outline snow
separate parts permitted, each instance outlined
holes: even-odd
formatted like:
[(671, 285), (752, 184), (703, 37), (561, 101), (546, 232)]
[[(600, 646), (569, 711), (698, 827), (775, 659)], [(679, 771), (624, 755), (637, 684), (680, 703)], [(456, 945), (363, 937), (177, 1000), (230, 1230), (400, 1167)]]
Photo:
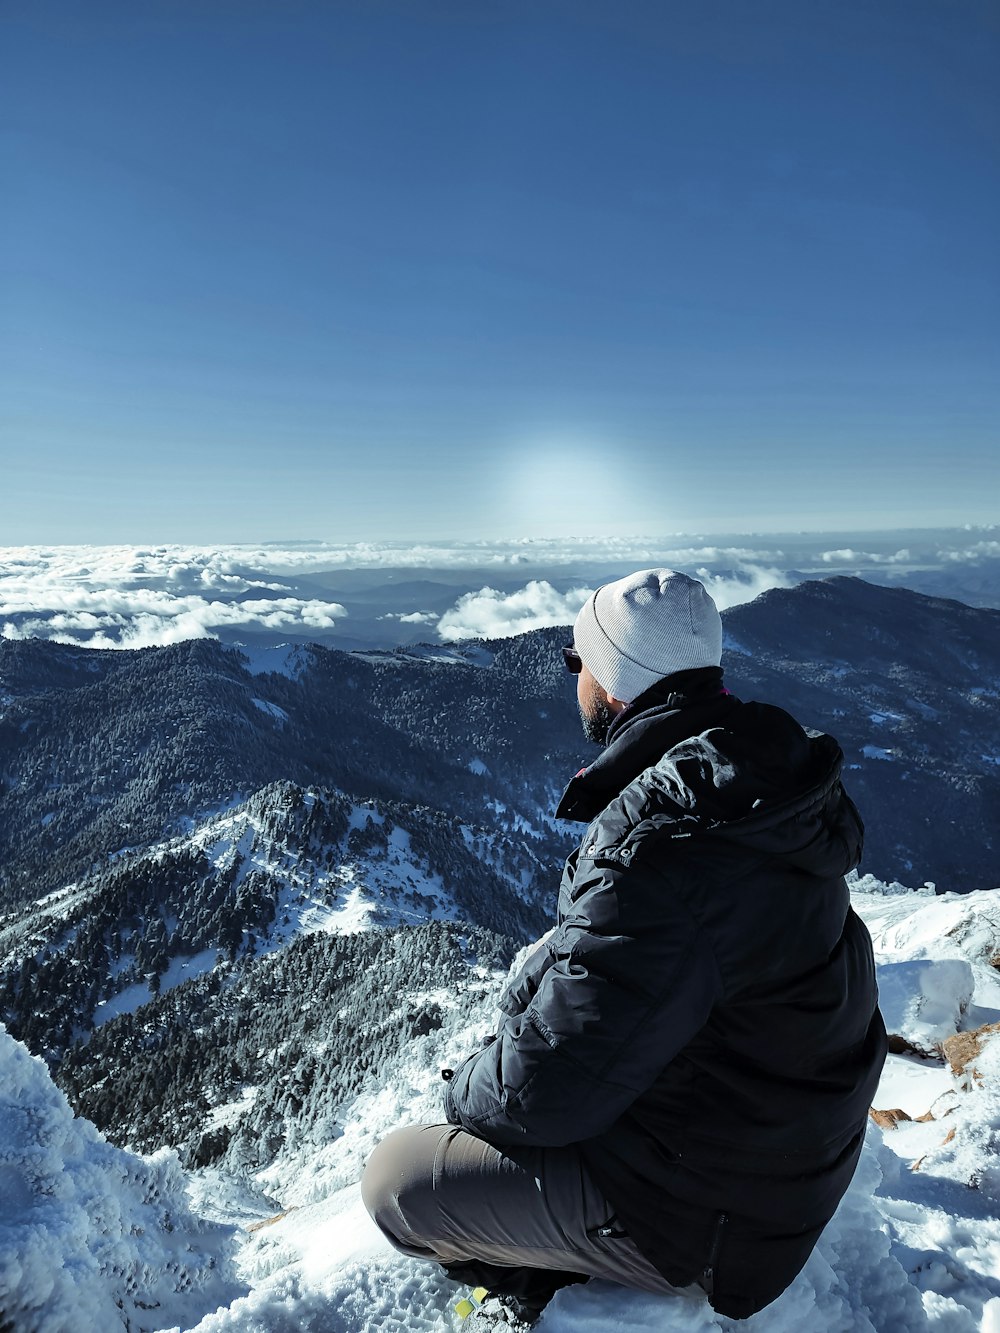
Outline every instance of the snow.
[(894, 754), (889, 750), (869, 744), (862, 747), (862, 753), (866, 759), (870, 759), (884, 761), (894, 761)]
[(887, 1058), (875, 1100), (876, 1106), (883, 1109), (902, 1109), (914, 1119), (926, 1113), (941, 1097), (954, 1093), (954, 1081), (943, 1062), (937, 1060), (931, 1061), (910, 1055), (890, 1054)]
[[(261, 818), (244, 804), (230, 803), (201, 823), (192, 825), (184, 836), (150, 849), (153, 855), (189, 849), (200, 850), (216, 867), (225, 868), (240, 860), (237, 885), (253, 870), (265, 872), (269, 879), (281, 886), (275, 901), (275, 924), (257, 943), (257, 955), (275, 952), (297, 935), (311, 933), (355, 933), (376, 925), (420, 924), (430, 919), (455, 920), (459, 913), (440, 876), (434, 873), (412, 853), (409, 834), (397, 826), (389, 836), (384, 854), (354, 856), (342, 850), (329, 869), (314, 864), (305, 875), (302, 858), (269, 835)], [(386, 818), (374, 805), (354, 804), (349, 813), (349, 829), (365, 829), (369, 823), (382, 827)], [(113, 1012), (131, 1012), (152, 997), (144, 985), (130, 988), (130, 994), (105, 1002), (120, 1007)], [(217, 956), (214, 950), (188, 961), (182, 981), (211, 969)], [(179, 982), (172, 966), (161, 980), (161, 993)], [(315, 792), (306, 791), (303, 800), (311, 806), (317, 798)], [(412, 895), (420, 895), (420, 905), (413, 905)]]
[[(625, 1333), (641, 1329), (699, 1333), (739, 1327), (758, 1333), (915, 1333), (920, 1330), (1000, 1332), (1000, 1223), (997, 1219), (1000, 1183), (991, 1173), (1000, 1125), (995, 1089), (1000, 1089), (1000, 1040), (977, 1061), (985, 1085), (962, 1095), (942, 1061), (890, 1056), (875, 1104), (901, 1108), (914, 1117), (935, 1108), (937, 1119), (882, 1132), (872, 1123), (857, 1177), (803, 1273), (776, 1303), (741, 1326), (715, 1315), (701, 1295), (652, 1296), (596, 1281), (557, 1293), (538, 1325), (539, 1333)], [(406, 1064), (346, 1109), (340, 1136), (332, 1143), (303, 1149), (296, 1169), (289, 1160), (261, 1174), (260, 1184), (293, 1210), (256, 1234), (241, 1252), (241, 1269), (251, 1289), (242, 1299), (202, 1321), (195, 1333), (244, 1333), (319, 1327), (337, 1333), (403, 1333), (404, 1329), (443, 1333), (457, 1326), (451, 1307), (462, 1291), (443, 1279), (436, 1267), (396, 1256), (376, 1233), (359, 1203), (356, 1179), (373, 1144), (393, 1125), (440, 1117), (440, 1084), (436, 1071), (489, 1028), (493, 996), (472, 1006), (453, 1008), (442, 1029), (417, 1040)], [(865, 881), (855, 900), (883, 942), (891, 934), (900, 952), (917, 955), (949, 941), (957, 954), (937, 973), (932, 966), (900, 974), (913, 982), (903, 993), (944, 1004), (957, 1022), (969, 978), (985, 978), (996, 929), (997, 896), (982, 892), (973, 901)], [(948, 1143), (942, 1117), (957, 1130)]]
[(727, 631), (724, 631), (723, 640), (724, 651), (729, 652), (748, 657), (753, 657), (752, 651), (746, 647)]
[[(861, 1330), (907, 1333), (925, 1328), (980, 1328), (953, 1297), (933, 1291), (930, 1311), (894, 1248), (874, 1194), (884, 1183), (878, 1134), (871, 1135), (855, 1181), (800, 1277), (778, 1301), (759, 1315), (738, 1325), (713, 1313), (702, 1293), (688, 1290), (667, 1297), (632, 1292), (610, 1283), (595, 1281), (558, 1292), (537, 1325), (540, 1333), (624, 1333), (642, 1329), (697, 1333), (740, 1327), (756, 1333), (856, 1333)], [(443, 1333), (457, 1326), (451, 1307), (463, 1290), (445, 1280), (436, 1267), (394, 1255), (367, 1217), (354, 1184), (318, 1203), (297, 1208), (255, 1234), (251, 1253), (244, 1252), (244, 1271), (252, 1290), (229, 1308), (208, 1316), (196, 1327), (196, 1333), (257, 1333), (314, 1328), (339, 1333), (404, 1333), (404, 1329)], [(936, 1318), (934, 1299), (951, 1322)], [(975, 1259), (975, 1247), (968, 1247), (967, 1261)], [(988, 1298), (988, 1280), (979, 1283)], [(952, 1318), (966, 1313), (963, 1323)]]
[(976, 1006), (1000, 1005), (1000, 977), (992, 961), (1000, 956), (1000, 892), (994, 889), (977, 891), (967, 894), (947, 893), (935, 895), (931, 886), (910, 893), (894, 891), (901, 886), (886, 886), (891, 892), (871, 892), (870, 877), (855, 881), (851, 900), (869, 928), (878, 962), (899, 962), (912, 959), (931, 959), (964, 958), (971, 964), (974, 976)]
[(380, 649), (359, 649), (351, 651), (351, 656), (388, 665), (404, 666), (408, 660), (422, 660), (448, 665), (460, 665), (486, 668), (492, 665), (494, 654), (484, 646), (475, 644), (461, 645), (454, 648), (428, 644), (416, 644), (406, 648)]
[(874, 724), (879, 726), (884, 725), (888, 722), (896, 722), (904, 720), (901, 715), (891, 712), (873, 712), (869, 714), (869, 720)]
[[(942, 1060), (891, 1056), (875, 1104), (901, 1108), (915, 1118), (934, 1108), (937, 1119), (882, 1132), (873, 1123), (856, 1180), (804, 1271), (777, 1303), (741, 1326), (715, 1315), (701, 1296), (657, 1297), (597, 1282), (559, 1292), (542, 1317), (538, 1333), (624, 1333), (642, 1329), (699, 1333), (739, 1327), (759, 1333), (854, 1333), (860, 1330), (896, 1333), (935, 1329), (945, 1333), (1000, 1330), (1000, 1225), (996, 1217), (1000, 1185), (990, 1174), (1000, 1120), (987, 1085), (962, 1095)], [(262, 1173), (258, 1183), (294, 1210), (254, 1236), (241, 1252), (241, 1269), (251, 1289), (241, 1300), (201, 1322), (196, 1333), (246, 1333), (316, 1327), (336, 1333), (359, 1331), (446, 1333), (457, 1326), (450, 1306), (461, 1293), (431, 1266), (397, 1256), (382, 1242), (359, 1205), (356, 1182), (371, 1147), (393, 1125), (440, 1117), (439, 1070), (489, 1028), (493, 998), (473, 1005), (452, 1007), (442, 1030), (417, 1039), (406, 1063), (344, 1111), (339, 1138), (322, 1145), (301, 1147), (297, 1165), (291, 1158)], [(932, 967), (905, 974), (914, 984), (904, 994), (947, 1001), (956, 1022), (980, 1011), (971, 1003), (962, 1017), (960, 1001), (971, 973), (975, 999), (991, 1002), (989, 957), (1000, 947), (1000, 904), (995, 893), (935, 896), (929, 887), (914, 892), (863, 877), (854, 899), (876, 935), (883, 967), (951, 949), (953, 956), (937, 974)], [(998, 1089), (1000, 1074), (988, 1047), (976, 1067)], [(948, 1144), (942, 1118), (957, 1130)]]
[(288, 715), (286, 711), (274, 704), (253, 695), (252, 702), (258, 709), (271, 717), (280, 725), (284, 725), (288, 720)]
[(0, 1028), (0, 1310), (5, 1318), (4, 1327), (29, 1333), (145, 1333), (170, 1324), (191, 1327), (207, 1312), (234, 1301), (245, 1288), (238, 1282), (233, 1264), (234, 1228), (196, 1218), (187, 1204), (184, 1177), (175, 1155), (165, 1149), (146, 1160), (112, 1147), (89, 1122), (75, 1117), (63, 1094), (51, 1083), (46, 1066)]
[[(356, 880), (354, 867), (343, 867), (345, 895), (340, 903), (334, 907), (307, 901), (296, 914), (295, 924), (291, 929), (295, 933), (335, 933), (352, 934), (368, 928), (375, 904), (366, 896), (364, 885)], [(279, 910), (290, 910), (291, 904), (279, 904)]]
[(164, 993), (176, 986), (212, 970), (217, 959), (217, 950), (209, 949), (190, 956), (179, 956), (172, 959), (160, 980), (160, 992)]
[(881, 964), (877, 969), (880, 1003), (887, 1030), (901, 1037), (919, 1049), (929, 1052), (939, 1043), (959, 1030), (960, 1021), (970, 1002), (974, 987), (972, 968), (966, 959), (931, 960), (926, 959)]
[(251, 647), (244, 645), (239, 645), (239, 652), (245, 660), (246, 669), (250, 674), (257, 675), (272, 673), (280, 674), (293, 679), (300, 677), (308, 668), (311, 662), (311, 653), (306, 645), (285, 643), (269, 647)]
[[(148, 983), (133, 983), (110, 998), (99, 1002), (95, 1009), (92, 1024), (96, 1029), (122, 1014), (133, 1013), (153, 999), (153, 993)], [(187, 955), (174, 957), (160, 978), (159, 993), (164, 994), (179, 985), (212, 970), (217, 960), (217, 949), (202, 950), (193, 956)]]
[(147, 983), (135, 983), (124, 988), (111, 998), (98, 1002), (92, 1020), (92, 1027), (98, 1028), (122, 1014), (133, 1013), (153, 999), (152, 993)]
[[(116, 1301), (123, 1300), (132, 1329), (176, 1333), (448, 1333), (459, 1325), (451, 1307), (462, 1292), (434, 1266), (396, 1255), (367, 1217), (359, 1198), (359, 1174), (375, 1142), (394, 1125), (441, 1119), (440, 1072), (489, 1031), (502, 976), (494, 973), (481, 991), (434, 993), (444, 1015), (442, 1028), (412, 1039), (369, 1087), (337, 1112), (337, 1122), (291, 1146), (252, 1180), (237, 1181), (213, 1169), (191, 1174), (185, 1200), (182, 1173), (169, 1152), (144, 1160), (111, 1148), (86, 1121), (76, 1120), (39, 1062), (0, 1031), (0, 1308), (33, 1333), (106, 1333), (126, 1326)], [(959, 1078), (933, 1048), (940, 1035), (1000, 1020), (1000, 893), (934, 895), (864, 878), (854, 879), (854, 903), (872, 930), (888, 1026), (930, 1054), (889, 1056), (876, 1099), (878, 1109), (898, 1108), (912, 1118), (881, 1128), (872, 1121), (856, 1178), (802, 1273), (773, 1306), (739, 1325), (714, 1314), (700, 1292), (656, 1297), (596, 1281), (560, 1291), (540, 1318), (539, 1333), (628, 1333), (669, 1328), (675, 1333), (741, 1329), (761, 1333), (1000, 1333), (1000, 1032), (979, 1034), (980, 1050)], [(212, 1124), (232, 1123), (255, 1095), (249, 1086), (237, 1100), (214, 1108)], [(408, 838), (397, 828), (389, 848), (405, 858)]]
[(243, 1114), (252, 1109), (259, 1090), (255, 1087), (244, 1087), (239, 1097), (228, 1102), (220, 1104), (212, 1108), (206, 1120), (206, 1129), (211, 1130), (216, 1130), (226, 1126), (233, 1126)]

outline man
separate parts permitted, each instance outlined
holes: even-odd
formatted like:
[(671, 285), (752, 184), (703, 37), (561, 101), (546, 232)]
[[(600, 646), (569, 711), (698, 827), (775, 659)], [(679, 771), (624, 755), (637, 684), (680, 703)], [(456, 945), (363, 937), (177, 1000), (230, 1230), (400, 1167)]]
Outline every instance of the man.
[(573, 647), (565, 650), (586, 732), (607, 748), (570, 782), (556, 814), (588, 825), (561, 879), (558, 925), (534, 950), (501, 999), (497, 1032), (451, 1074), (444, 1093), (447, 1124), (398, 1130), (378, 1146), (364, 1175), (363, 1194), (370, 1212), (397, 1249), (443, 1262), (451, 1275), (488, 1287), (530, 1323), (557, 1287), (595, 1275), (654, 1292), (701, 1288), (718, 1312), (741, 1319), (773, 1301), (798, 1274), (853, 1176), (886, 1049), (869, 935), (852, 909), (843, 875), (860, 860), (863, 826), (840, 782), (841, 752), (831, 736), (808, 734), (781, 708), (739, 700), (722, 686), (720, 617), (704, 586), (683, 574), (653, 568), (607, 584), (590, 597), (575, 622)]

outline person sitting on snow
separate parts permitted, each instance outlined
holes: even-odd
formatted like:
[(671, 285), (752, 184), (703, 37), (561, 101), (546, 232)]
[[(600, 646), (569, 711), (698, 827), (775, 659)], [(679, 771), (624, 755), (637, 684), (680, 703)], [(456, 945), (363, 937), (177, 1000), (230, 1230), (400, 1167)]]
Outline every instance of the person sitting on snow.
[(742, 1319), (774, 1301), (800, 1271), (853, 1176), (886, 1049), (869, 934), (852, 909), (844, 875), (859, 861), (864, 827), (840, 780), (842, 753), (830, 735), (809, 734), (780, 707), (737, 699), (722, 684), (722, 627), (717, 608), (701, 583), (671, 570), (651, 568), (599, 587), (580, 610), (565, 660), (575, 678), (584, 731), (606, 748), (568, 784), (556, 814), (587, 826), (562, 875), (556, 928), (540, 941), (502, 995), (496, 1032), (446, 1077), (444, 1123), (393, 1130), (374, 1150), (361, 1182), (364, 1204), (397, 1250), (443, 1264), (452, 1277), (484, 1286), (529, 1325), (558, 1288), (593, 1276), (664, 1294), (698, 1283), (717, 1312)]

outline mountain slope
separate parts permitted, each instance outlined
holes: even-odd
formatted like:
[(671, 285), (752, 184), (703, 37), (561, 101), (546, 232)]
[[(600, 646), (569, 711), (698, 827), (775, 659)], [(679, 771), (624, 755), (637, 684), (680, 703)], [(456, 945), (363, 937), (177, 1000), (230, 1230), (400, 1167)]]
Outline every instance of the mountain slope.
[(845, 782), (866, 820), (864, 869), (886, 879), (927, 878), (945, 889), (964, 890), (994, 885), (1000, 850), (1000, 611), (974, 608), (896, 588), (877, 587), (855, 578), (838, 577), (765, 593), (751, 603), (725, 612), (727, 681), (742, 697), (756, 697), (784, 706), (805, 724), (831, 733), (840, 741), (846, 757)]
[(564, 775), (578, 768), (582, 743), (568, 709), (547, 706), (563, 682), (551, 669), (558, 630), (496, 649), (356, 655), (314, 648), (303, 655), (301, 676), (254, 672), (238, 652), (204, 641), (136, 652), (84, 651), (42, 641), (0, 642), (0, 836), (6, 854), (0, 866), (0, 909), (19, 905), (80, 878), (109, 854), (158, 841), (166, 833), (278, 780), (340, 788), (358, 798), (424, 804), (478, 823), (492, 806), (514, 803), (543, 840), (552, 832), (546, 812)]

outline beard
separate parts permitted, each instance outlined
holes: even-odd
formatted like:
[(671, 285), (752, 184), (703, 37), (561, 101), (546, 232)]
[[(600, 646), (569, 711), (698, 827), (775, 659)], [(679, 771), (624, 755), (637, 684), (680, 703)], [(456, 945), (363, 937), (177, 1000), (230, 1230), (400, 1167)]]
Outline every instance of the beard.
[(602, 747), (606, 742), (608, 729), (614, 719), (615, 715), (604, 700), (596, 698), (591, 701), (589, 708), (585, 711), (582, 705), (578, 705), (583, 731), (586, 739)]

